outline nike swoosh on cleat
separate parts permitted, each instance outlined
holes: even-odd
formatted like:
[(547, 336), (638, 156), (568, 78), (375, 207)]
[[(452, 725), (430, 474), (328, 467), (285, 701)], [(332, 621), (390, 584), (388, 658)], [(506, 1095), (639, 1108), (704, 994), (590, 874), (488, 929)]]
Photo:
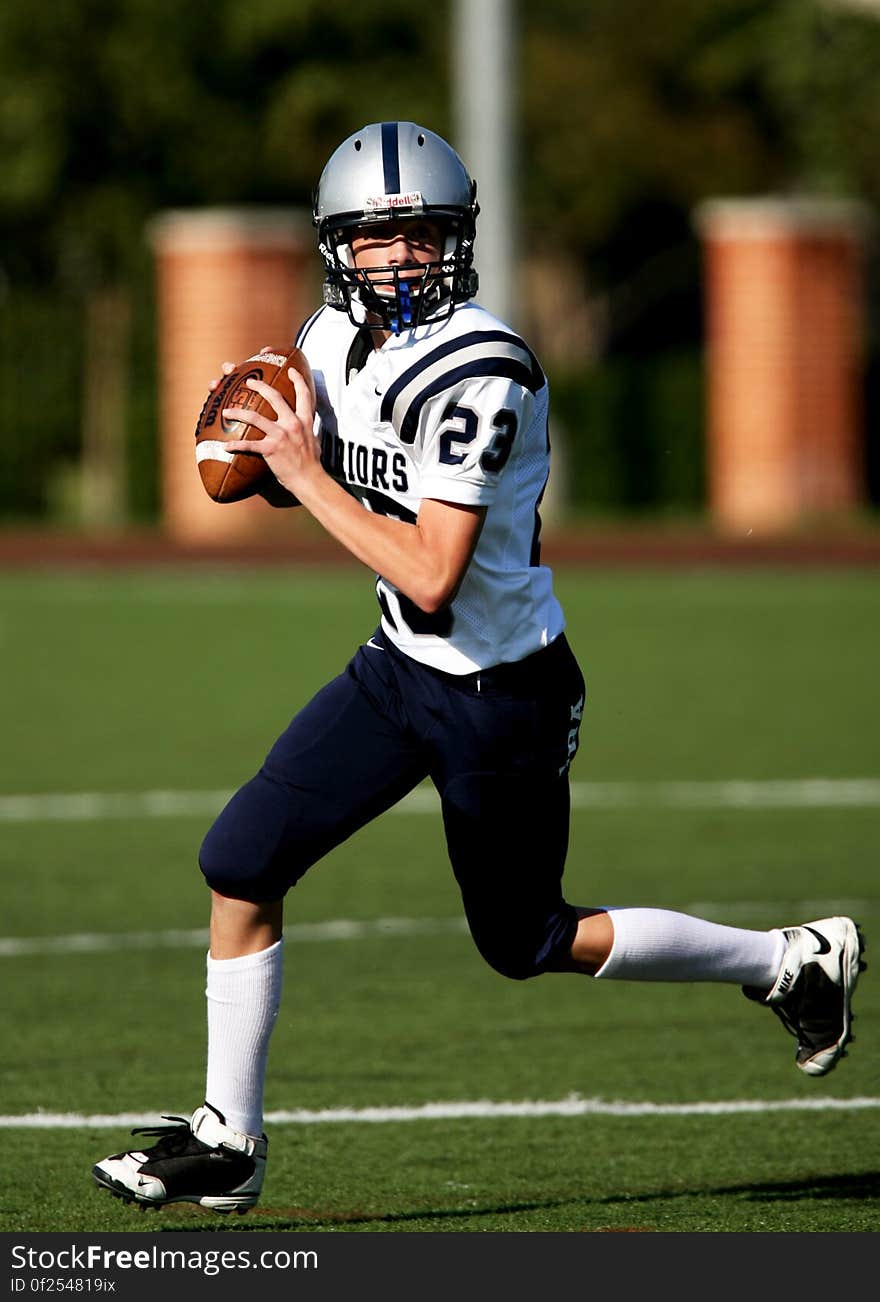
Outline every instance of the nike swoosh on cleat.
[(804, 929), (814, 936), (818, 942), (819, 947), (816, 952), (820, 955), (830, 953), (831, 947), (828, 939), (809, 926), (805, 926)]

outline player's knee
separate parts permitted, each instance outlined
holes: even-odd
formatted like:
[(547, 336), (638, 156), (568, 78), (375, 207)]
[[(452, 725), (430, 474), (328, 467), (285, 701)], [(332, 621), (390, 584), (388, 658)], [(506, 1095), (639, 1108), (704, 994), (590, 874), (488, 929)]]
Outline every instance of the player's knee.
[(209, 836), (203, 842), (199, 855), (199, 867), (208, 886), (219, 895), (256, 903), (283, 898), (292, 883), (289, 874), (272, 865), (255, 864), (252, 859), (231, 856), (218, 840)]
[(508, 942), (493, 941), (478, 937), (474, 937), (480, 955), (492, 969), (506, 978), (516, 981), (523, 981), (539, 975), (541, 969), (534, 951), (526, 946), (512, 945)]
[(208, 885), (218, 893), (236, 898), (249, 898), (259, 883), (261, 871), (249, 856), (242, 857), (216, 822), (205, 837), (199, 851), (198, 861), (200, 869)]
[(513, 981), (525, 981), (540, 974), (533, 964), (521, 964), (511, 963), (505, 959), (497, 960), (489, 958), (487, 960), (492, 968), (502, 976)]
[(563, 900), (556, 902), (536, 902), (531, 912), (505, 905), (503, 898), (493, 902), (489, 909), (466, 907), (472, 938), (483, 959), (499, 974), (511, 980), (523, 981), (560, 968), (560, 960), (567, 956), (577, 924), (577, 912)]
[(208, 831), (201, 845), (198, 858), (199, 866), (208, 885), (219, 894), (250, 900), (281, 898), (290, 884), (286, 862), (279, 852), (281, 836), (269, 809), (262, 807), (254, 797), (259, 794), (259, 784), (251, 783), (240, 791), (219, 815)]
[(333, 827), (317, 816), (301, 801), (294, 800), (289, 790), (270, 778), (264, 769), (236, 793), (211, 826), (200, 848), (199, 864), (206, 881), (218, 893), (256, 902), (281, 898), (334, 843), (328, 832)]

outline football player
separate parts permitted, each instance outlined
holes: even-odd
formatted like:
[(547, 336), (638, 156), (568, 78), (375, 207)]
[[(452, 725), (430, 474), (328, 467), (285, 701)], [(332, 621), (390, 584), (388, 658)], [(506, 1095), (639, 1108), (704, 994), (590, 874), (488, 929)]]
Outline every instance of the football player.
[(586, 694), (549, 569), (541, 561), (539, 509), (550, 469), (547, 380), (532, 350), (513, 330), (474, 301), (478, 282), (472, 264), (478, 209), (475, 184), (450, 144), (426, 128), (404, 121), (369, 124), (341, 144), (326, 164), (315, 194), (314, 221), (326, 275), (323, 306), (304, 324), (296, 341), (312, 367), (318, 401), (295, 371), (296, 411), (261, 381), (251, 383), (271, 404), (274, 420), (237, 408), (227, 414), (257, 427), (262, 441), (231, 442), (228, 449), (261, 453), (279, 485), (375, 575), (380, 622), (347, 665), (293, 720), (207, 832), (199, 860), (213, 897), (207, 975), (208, 1042), (205, 1102), (190, 1116), (147, 1131), (157, 1143), (107, 1158), (92, 1168), (97, 1185), (142, 1207), (186, 1200), (220, 1212), (245, 1211), (259, 1199), (268, 1154), (262, 1112), (267, 1053), (282, 990), (282, 899), (311, 865), (428, 778), (439, 793), (448, 852), (474, 942), (484, 959), (502, 975), (516, 980), (567, 971), (600, 981), (730, 982), (777, 1014), (796, 1038), (796, 1064), (810, 1076), (823, 1076), (838, 1063), (850, 1038), (851, 1002), (860, 967), (861, 935), (851, 918), (835, 917), (768, 931), (744, 930), (657, 908), (576, 907), (561, 889), (569, 826), (569, 767), (577, 750)]

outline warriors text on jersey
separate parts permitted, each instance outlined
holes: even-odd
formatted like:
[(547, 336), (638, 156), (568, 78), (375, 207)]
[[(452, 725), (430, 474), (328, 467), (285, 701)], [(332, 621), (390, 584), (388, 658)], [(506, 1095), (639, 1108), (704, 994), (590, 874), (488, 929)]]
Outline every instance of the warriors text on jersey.
[(322, 438), (322, 461), (327, 471), (369, 510), (414, 523), (424, 498), (488, 508), (474, 555), (451, 606), (427, 615), (380, 575), (376, 580), (384, 633), (408, 656), (446, 672), (463, 674), (524, 658), (554, 640), (565, 626), (562, 611), (553, 593), (551, 572), (539, 561), (539, 506), (549, 473), (548, 384), (540, 366), (523, 341), (477, 304), (459, 305), (449, 319), (392, 336), (376, 351), (369, 332), (359, 330), (344, 313), (323, 307), (305, 324), (297, 340), (313, 370), (317, 393), (316, 433)]

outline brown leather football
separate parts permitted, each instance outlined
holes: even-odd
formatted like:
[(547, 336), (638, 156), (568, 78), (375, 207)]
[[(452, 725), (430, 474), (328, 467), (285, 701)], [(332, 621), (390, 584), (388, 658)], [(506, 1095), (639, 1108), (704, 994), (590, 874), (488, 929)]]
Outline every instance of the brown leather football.
[(296, 407), (296, 393), (287, 372), (291, 366), (307, 380), (314, 400), (314, 382), (308, 361), (298, 347), (259, 352), (243, 362), (227, 375), (209, 395), (201, 411), (195, 432), (197, 465), (203, 486), (210, 497), (220, 504), (240, 501), (271, 488), (274, 477), (258, 453), (228, 453), (222, 445), (228, 440), (261, 439), (263, 432), (241, 421), (224, 419), (222, 413), (225, 408), (234, 407), (245, 408), (275, 420), (275, 412), (268, 402), (246, 384), (249, 378), (260, 380), (277, 390), (292, 409)]

